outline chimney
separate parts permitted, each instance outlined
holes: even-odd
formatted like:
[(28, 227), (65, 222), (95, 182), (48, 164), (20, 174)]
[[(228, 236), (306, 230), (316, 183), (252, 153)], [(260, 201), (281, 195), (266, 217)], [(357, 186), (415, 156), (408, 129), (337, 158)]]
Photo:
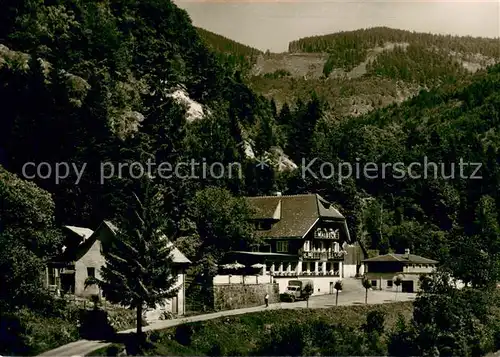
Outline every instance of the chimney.
[(411, 249), (407, 248), (405, 250), (405, 255), (408, 260), (410, 257), (410, 250)]
[(282, 193), (279, 191), (274, 194), (279, 197), (280, 196), (282, 196)]

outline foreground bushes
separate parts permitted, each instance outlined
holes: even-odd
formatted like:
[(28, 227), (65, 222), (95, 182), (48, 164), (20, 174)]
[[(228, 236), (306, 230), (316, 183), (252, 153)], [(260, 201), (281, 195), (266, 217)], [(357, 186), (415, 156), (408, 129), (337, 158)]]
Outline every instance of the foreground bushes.
[[(142, 351), (141, 355), (166, 355), (189, 356), (195, 355), (218, 356), (277, 355), (374, 355), (383, 355), (386, 351), (385, 332), (394, 328), (400, 315), (409, 320), (413, 309), (411, 301), (391, 304), (376, 305), (342, 306), (325, 309), (272, 310), (181, 325), (174, 328), (150, 332), (149, 339), (152, 343), (150, 349)], [(127, 346), (116, 346), (98, 351), (94, 355), (113, 355)]]
[(98, 309), (89, 310), (78, 306), (72, 302), (68, 302), (64, 300), (52, 300), (48, 298), (45, 305), (36, 309), (23, 308), (16, 311), (0, 312), (0, 355), (21, 355), (25, 356), (36, 355), (45, 351), (53, 349), (84, 337), (89, 338), (100, 338), (109, 337), (113, 332), (130, 328), (135, 326), (135, 312), (121, 308), (115, 308), (106, 312)]
[(370, 331), (348, 326), (341, 324), (336, 324), (328, 323), (318, 320), (302, 324), (288, 324), (274, 328), (263, 338), (258, 349), (255, 354), (261, 356), (271, 355), (276, 356), (280, 355), (295, 356), (332, 356), (336, 355), (341, 356), (356, 356), (385, 355), (387, 350), (385, 344), (381, 338), (383, 334), (374, 330)]
[(453, 289), (450, 285), (446, 275), (439, 275), (434, 279), (424, 279), (422, 286), (424, 290), (415, 301), (413, 319), (407, 323), (401, 319), (396, 326), (389, 339), (388, 353), (393, 356), (425, 355), (456, 356), (481, 356), (500, 349), (500, 326), (498, 322), (500, 318), (499, 303), (499, 292), (495, 289), (490, 289), (486, 287), (476, 288)]
[[(152, 332), (149, 337), (150, 346), (139, 354), (145, 355), (266, 356), (342, 355), (349, 356), (389, 355), (394, 356), (458, 356), (469, 357), (482, 356), (500, 349), (500, 320), (499, 291), (485, 287), (467, 288), (459, 290), (453, 288), (445, 275), (436, 275), (435, 279), (422, 281), (422, 291), (413, 304), (408, 302), (382, 305), (346, 306), (327, 309), (275, 310), (181, 325), (175, 328)], [(103, 350), (99, 355), (110, 355), (112, 351)], [(115, 352), (124, 348), (114, 346)]]
[(5, 314), (0, 317), (0, 350), (2, 355), (35, 355), (40, 353), (74, 341), (79, 339), (79, 335), (76, 316), (73, 321), (59, 317), (47, 316), (41, 313), (31, 311), (27, 309), (23, 309), (13, 314)]

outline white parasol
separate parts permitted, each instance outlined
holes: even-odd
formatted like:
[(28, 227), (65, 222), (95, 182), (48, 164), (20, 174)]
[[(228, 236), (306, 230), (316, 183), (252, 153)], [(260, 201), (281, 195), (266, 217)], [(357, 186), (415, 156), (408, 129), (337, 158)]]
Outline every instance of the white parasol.
[(258, 268), (259, 269), (264, 267), (264, 265), (260, 263), (255, 263), (257, 264), (254, 264), (250, 267), (254, 268)]
[(230, 264), (226, 264), (222, 266), (225, 269), (241, 269), (245, 267), (245, 265), (241, 264), (236, 261), (235, 262)]

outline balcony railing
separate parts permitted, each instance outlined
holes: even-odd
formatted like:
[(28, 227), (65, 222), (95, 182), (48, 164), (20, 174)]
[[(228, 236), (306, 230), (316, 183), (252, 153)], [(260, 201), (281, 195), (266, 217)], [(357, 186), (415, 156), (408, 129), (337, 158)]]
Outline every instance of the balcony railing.
[(338, 230), (334, 231), (323, 231), (319, 230), (314, 232), (313, 237), (316, 239), (322, 239), (335, 240), (339, 240), (340, 236), (339, 232)]
[(282, 272), (276, 271), (271, 273), (272, 276), (277, 277), (287, 277), (308, 276), (314, 277), (323, 276), (331, 276), (336, 277), (340, 276), (340, 271), (325, 271), (327, 272), (317, 271), (319, 272), (312, 271), (306, 272), (308, 271), (301, 271), (298, 275), (296, 271), (285, 272), (287, 271)]
[(321, 252), (307, 251), (303, 251), (302, 254), (302, 258), (306, 259), (321, 260), (343, 260), (346, 254), (344, 251), (336, 252)]

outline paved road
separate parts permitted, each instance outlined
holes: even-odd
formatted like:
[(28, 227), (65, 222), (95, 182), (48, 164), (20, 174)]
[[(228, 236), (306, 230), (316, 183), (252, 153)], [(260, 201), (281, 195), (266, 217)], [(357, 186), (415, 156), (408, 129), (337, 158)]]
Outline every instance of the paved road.
[[(259, 306), (257, 307), (231, 310), (177, 319), (156, 321), (145, 327), (143, 331), (159, 330), (191, 322), (208, 320), (220, 317), (238, 315), (266, 310), (266, 306)], [(84, 356), (96, 350), (112, 344), (105, 341), (97, 341), (81, 340), (57, 348), (53, 350), (45, 352), (38, 356)], [(355, 290), (351, 291), (344, 291), (339, 293), (339, 305), (349, 305), (364, 304), (365, 293), (364, 290)], [(394, 303), (397, 295), (393, 292), (379, 291), (369, 291), (368, 296), (368, 304)], [(321, 295), (323, 296), (312, 297), (309, 302), (309, 308), (326, 308), (335, 306), (335, 295)], [(293, 309), (306, 307), (306, 302), (302, 301), (291, 303), (282, 303), (270, 304), (269, 309)], [(397, 296), (397, 301), (409, 301), (414, 300), (416, 294), (400, 293)], [(125, 334), (136, 331), (134, 329), (122, 331), (118, 334)]]
[[(394, 292), (384, 291), (369, 291), (368, 296), (368, 304), (377, 304), (390, 303), (400, 301), (413, 301), (417, 295), (413, 293), (398, 293), (397, 296)], [(355, 291), (344, 291), (339, 293), (338, 305), (353, 305), (364, 304), (365, 300), (365, 290)], [(309, 304), (309, 308), (326, 308), (335, 306), (335, 295), (322, 295), (310, 299)], [(305, 307), (306, 303), (302, 301), (298, 302), (287, 304), (292, 305), (291, 308), (296, 307)]]

